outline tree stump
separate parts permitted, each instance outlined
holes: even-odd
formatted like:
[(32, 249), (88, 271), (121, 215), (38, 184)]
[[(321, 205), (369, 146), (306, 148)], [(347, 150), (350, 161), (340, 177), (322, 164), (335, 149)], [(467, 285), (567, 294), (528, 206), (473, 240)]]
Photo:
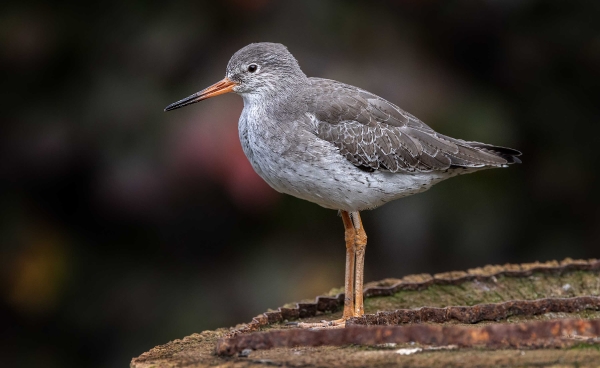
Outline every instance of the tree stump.
[(388, 279), (365, 285), (365, 316), (348, 321), (346, 329), (310, 331), (292, 328), (285, 323), (297, 321), (315, 322), (340, 318), (344, 295), (332, 292), (315, 300), (288, 305), (255, 317), (252, 322), (233, 328), (202, 332), (156, 347), (132, 360), (131, 367), (140, 368), (159, 367), (244, 367), (269, 365), (282, 366), (333, 366), (352, 367), (403, 366), (420, 367), (443, 366), (469, 367), (526, 366), (597, 366), (600, 362), (600, 260), (578, 261), (567, 259), (561, 262), (553, 262), (483, 267), (466, 271), (431, 275), (413, 275), (398, 279)]

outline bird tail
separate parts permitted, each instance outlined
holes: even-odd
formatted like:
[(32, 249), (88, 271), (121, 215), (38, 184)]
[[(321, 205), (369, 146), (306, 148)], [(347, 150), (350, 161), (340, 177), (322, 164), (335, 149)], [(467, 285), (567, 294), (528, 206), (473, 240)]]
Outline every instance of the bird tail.
[(467, 142), (469, 146), (485, 152), (490, 153), (494, 155), (502, 158), (506, 160), (508, 165), (509, 164), (519, 163), (523, 162), (517, 157), (523, 154), (519, 151), (514, 149), (503, 147), (477, 142)]

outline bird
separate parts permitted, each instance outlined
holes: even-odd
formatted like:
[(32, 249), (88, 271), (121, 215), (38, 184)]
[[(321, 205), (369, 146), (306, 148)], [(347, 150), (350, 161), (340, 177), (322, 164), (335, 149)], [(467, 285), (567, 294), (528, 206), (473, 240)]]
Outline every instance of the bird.
[(243, 150), (256, 173), (276, 191), (315, 203), (325, 208), (337, 210), (341, 216), (345, 231), (346, 254), (343, 315), (339, 319), (317, 323), (296, 323), (301, 328), (343, 328), (348, 319), (364, 315), (363, 291), (364, 279), (364, 261), (367, 237), (360, 215), (361, 211), (373, 209), (393, 200), (425, 191), (436, 183), (455, 176), (485, 169), (506, 167), (511, 164), (520, 163), (521, 152), (514, 149), (449, 137), (435, 131), (416, 117), (390, 102), (363, 89), (333, 80), (309, 77), (301, 70), (298, 62), (283, 44), (261, 42), (247, 45), (234, 54), (227, 65), (225, 78), (209, 87), (167, 106), (164, 110), (169, 111), (193, 104), (218, 95), (233, 92), (242, 97), (244, 105), (238, 124), (239, 136)]

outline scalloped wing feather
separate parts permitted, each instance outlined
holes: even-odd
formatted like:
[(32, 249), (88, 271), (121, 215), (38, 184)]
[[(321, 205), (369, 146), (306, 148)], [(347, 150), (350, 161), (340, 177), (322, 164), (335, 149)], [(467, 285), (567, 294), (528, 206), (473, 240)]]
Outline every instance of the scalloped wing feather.
[(309, 112), (316, 121), (316, 134), (321, 138), (334, 144), (349, 161), (360, 168), (370, 171), (377, 170), (415, 172), (441, 171), (456, 167), (476, 168), (491, 167), (500, 167), (519, 162), (520, 152), (509, 148), (499, 147), (477, 142), (468, 142), (439, 134), (415, 117), (389, 102), (375, 95), (361, 89), (331, 80), (311, 78), (315, 99), (309, 102)]

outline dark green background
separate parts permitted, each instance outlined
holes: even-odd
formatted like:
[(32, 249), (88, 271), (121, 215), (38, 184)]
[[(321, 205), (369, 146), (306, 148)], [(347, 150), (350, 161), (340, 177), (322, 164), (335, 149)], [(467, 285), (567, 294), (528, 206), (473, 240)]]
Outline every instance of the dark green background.
[(166, 114), (163, 107), (221, 79), (230, 56), (247, 43), (261, 41), (280, 42), (288, 46), (308, 75), (331, 78), (366, 89), (394, 102), (446, 135), (516, 148), (524, 152), (522, 165), (455, 178), (422, 193), (362, 214), (369, 238), (366, 261), (366, 281), (415, 273), (432, 273), (499, 263), (600, 256), (600, 202), (598, 198), (600, 91), (600, 3), (596, 1), (270, 1), (228, 1), (7, 3), (0, 6), (0, 60), (2, 67), (2, 123), (0, 127), (0, 277), (0, 354), (3, 366), (96, 367), (127, 366), (130, 359), (156, 345), (196, 332), (248, 321), (259, 313), (294, 300), (313, 297), (343, 283), (344, 256), (343, 227), (335, 212), (273, 191), (252, 172), (237, 140), (237, 120), (243, 104), (239, 96), (227, 95)]

